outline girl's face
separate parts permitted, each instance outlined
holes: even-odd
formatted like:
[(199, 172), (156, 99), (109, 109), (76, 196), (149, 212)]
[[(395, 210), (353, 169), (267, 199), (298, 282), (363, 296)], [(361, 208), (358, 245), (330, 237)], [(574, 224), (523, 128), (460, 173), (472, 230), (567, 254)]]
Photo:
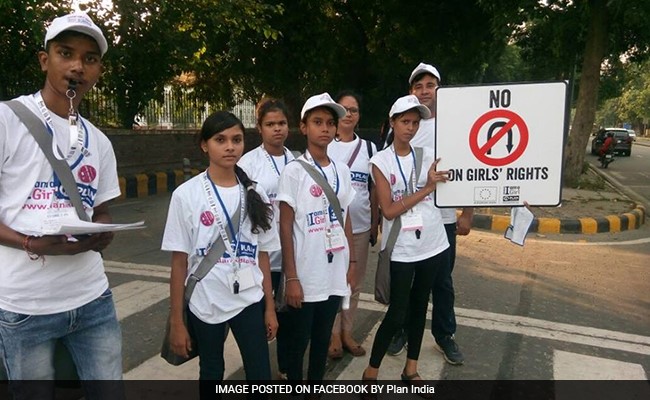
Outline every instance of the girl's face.
[(322, 108), (317, 108), (310, 112), (306, 121), (300, 123), (300, 127), (301, 131), (307, 138), (308, 143), (321, 147), (326, 147), (335, 137), (337, 130), (335, 118), (329, 110)]
[(279, 110), (274, 110), (266, 113), (263, 117), (260, 125), (257, 126), (262, 138), (263, 143), (275, 147), (283, 146), (288, 136), (289, 131), (287, 118), (283, 112)]
[(201, 146), (204, 152), (207, 152), (211, 164), (225, 169), (233, 168), (242, 156), (244, 149), (244, 133), (239, 126), (233, 126), (215, 134), (209, 139), (201, 142)]
[(347, 128), (352, 130), (358, 125), (360, 117), (359, 105), (356, 99), (352, 96), (345, 96), (340, 99), (338, 103), (344, 107), (347, 112), (345, 116), (339, 120), (339, 127)]
[(418, 130), (421, 118), (420, 113), (415, 109), (406, 112), (394, 119), (391, 119), (391, 126), (393, 129), (396, 141), (397, 140), (408, 143), (414, 136)]

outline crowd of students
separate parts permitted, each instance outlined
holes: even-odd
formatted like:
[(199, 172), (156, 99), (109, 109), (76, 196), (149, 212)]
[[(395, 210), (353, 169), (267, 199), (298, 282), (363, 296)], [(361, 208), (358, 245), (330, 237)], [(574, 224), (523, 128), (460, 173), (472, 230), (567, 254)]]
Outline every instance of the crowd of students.
[[(432, 65), (419, 64), (409, 79), (412, 93), (395, 100), (388, 114), (389, 135), (383, 150), (355, 133), (361, 114), (361, 97), (352, 91), (341, 92), (333, 99), (327, 92), (309, 97), (301, 109), (299, 129), (308, 142), (304, 154), (295, 154), (284, 146), (290, 130), (287, 107), (278, 99), (263, 98), (257, 106), (257, 127), (263, 143), (244, 155), (244, 125), (234, 114), (222, 110), (207, 117), (200, 131), (200, 147), (210, 163), (206, 170), (178, 187), (172, 194), (161, 249), (171, 252), (169, 342), (173, 352), (184, 357), (198, 347), (200, 381), (221, 381), (224, 377), (224, 338), (231, 332), (235, 336), (248, 380), (272, 380), (268, 341), (276, 339), (279, 379), (302, 382), (305, 352), (310, 346), (306, 380), (323, 381), (327, 358), (339, 359), (345, 350), (356, 357), (367, 352), (353, 337), (354, 320), (365, 275), (369, 246), (377, 242), (381, 225), (383, 249), (394, 223), (400, 226), (390, 260), (391, 301), (372, 345), (368, 367), (358, 375), (365, 382), (376, 380), (383, 357), (403, 336), (409, 345), (402, 380), (412, 385), (423, 384), (417, 368), (429, 299), (433, 295), (432, 333), (446, 360), (454, 365), (464, 362), (455, 340), (454, 294), (451, 274), (455, 252), (455, 235), (469, 233), (472, 209), (465, 210), (457, 222), (454, 210), (441, 212), (432, 202), (432, 192), (449, 178), (446, 171), (437, 171), (438, 160), (433, 149), (436, 86), (440, 85), (440, 74)], [(53, 379), (54, 346), (61, 341), (69, 349), (82, 381), (121, 378), (120, 333), (100, 253), (112, 240), (110, 232), (80, 237), (34, 235), (43, 219), (59, 218), (56, 213), (74, 212), (56, 174), (21, 119), (4, 105), (0, 110), (0, 250), (3, 260), (16, 260), (0, 271), (0, 355), (10, 380)], [(75, 112), (83, 96), (98, 80), (107, 43), (100, 29), (84, 14), (73, 14), (55, 19), (47, 31), (43, 50), (39, 56), (47, 80), (41, 92), (17, 99), (43, 122), (71, 169), (82, 194), (87, 216), (95, 222), (110, 222), (107, 201), (119, 195), (115, 157), (106, 136)], [(187, 305), (183, 299), (186, 282), (213, 247), (225, 249), (205, 277), (198, 282)], [(58, 206), (32, 207), (34, 188), (49, 188)], [(21, 398), (21, 385), (11, 385), (16, 398)], [(100, 398), (88, 388), (87, 398)], [(214, 393), (201, 391), (206, 398)]]

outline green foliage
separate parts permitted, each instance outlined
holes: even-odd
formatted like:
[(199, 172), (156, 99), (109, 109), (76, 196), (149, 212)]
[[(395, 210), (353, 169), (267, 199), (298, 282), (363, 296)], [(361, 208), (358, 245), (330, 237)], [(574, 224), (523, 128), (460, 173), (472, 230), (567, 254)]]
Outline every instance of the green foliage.
[(69, 10), (70, 1), (58, 2), (58, 5), (38, 0), (2, 0), (0, 4), (0, 63), (0, 99), (6, 99), (35, 91), (41, 87), (44, 79), (38, 63), (37, 54), (43, 47), (45, 22), (50, 20), (62, 10)]

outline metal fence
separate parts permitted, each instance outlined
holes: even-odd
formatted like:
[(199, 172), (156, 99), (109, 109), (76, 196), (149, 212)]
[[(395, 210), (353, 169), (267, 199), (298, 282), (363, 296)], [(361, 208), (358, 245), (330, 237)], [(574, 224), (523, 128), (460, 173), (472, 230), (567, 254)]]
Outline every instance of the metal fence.
[[(123, 126), (118, 116), (118, 109), (114, 93), (104, 91), (98, 88), (93, 88), (84, 98), (81, 108), (81, 113), (88, 118), (96, 125), (103, 128), (111, 127), (115, 128), (154, 129), (199, 129), (206, 117), (217, 108), (208, 103), (200, 101), (193, 96), (191, 90), (166, 86), (164, 90), (162, 102), (155, 100), (150, 101), (139, 114), (135, 116), (132, 126)], [(231, 111), (241, 119), (247, 129), (255, 126), (255, 111), (254, 104), (248, 100), (237, 105)]]

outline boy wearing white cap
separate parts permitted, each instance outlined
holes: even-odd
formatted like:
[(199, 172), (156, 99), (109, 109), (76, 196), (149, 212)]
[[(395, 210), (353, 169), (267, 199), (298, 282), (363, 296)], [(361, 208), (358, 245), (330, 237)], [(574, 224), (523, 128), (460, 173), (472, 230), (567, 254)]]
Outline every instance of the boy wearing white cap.
[[(320, 382), (324, 376), (331, 330), (342, 298), (350, 295), (350, 286), (354, 286), (355, 260), (349, 258), (354, 252), (352, 229), (348, 209), (356, 194), (351, 183), (350, 171), (345, 163), (336, 162), (327, 155), (327, 148), (334, 138), (337, 130), (338, 119), (345, 116), (346, 109), (335, 102), (326, 92), (309, 98), (302, 107), (300, 129), (307, 138), (307, 149), (304, 154), (286, 165), (280, 176), (276, 200), (280, 209), (280, 234), (283, 261), (282, 265), (286, 284), (286, 302), (288, 306), (286, 321), (290, 327), (288, 335), (287, 375), (289, 380), (294, 382), (303, 380), (303, 359), (308, 343), (310, 348), (307, 380)], [(340, 210), (334, 210), (334, 196), (338, 199)], [(325, 192), (330, 190), (332, 198)]]
[[(454, 308), (454, 294), (453, 281), (451, 276), (455, 262), (456, 248), (456, 235), (466, 235), (470, 233), (473, 213), (473, 208), (463, 208), (461, 216), (457, 218), (455, 208), (446, 208), (440, 210), (450, 246), (450, 262), (445, 273), (439, 275), (434, 284), (432, 291), (432, 302), (433, 306), (431, 330), (436, 342), (436, 347), (443, 355), (446, 361), (453, 365), (460, 365), (464, 363), (464, 358), (455, 340), (456, 322)], [(412, 72), (409, 78), (410, 93), (418, 98), (419, 102), (430, 110), (431, 116), (422, 120), (418, 130), (412, 141), (412, 145), (433, 149), (436, 134), (435, 123), (437, 94), (436, 90), (440, 84), (441, 76), (438, 70), (430, 64), (420, 63)], [(394, 338), (389, 353), (399, 354), (405, 342), (405, 337), (403, 333)]]
[(439, 209), (434, 206), (432, 194), (438, 184), (447, 181), (447, 171), (436, 171), (437, 162), (430, 148), (415, 148), (410, 144), (422, 118), (430, 117), (430, 111), (411, 94), (398, 99), (391, 108), (389, 116), (394, 135), (394, 141), (389, 147), (381, 151), (370, 160), (373, 179), (376, 183), (377, 199), (382, 212), (382, 250), (386, 247), (396, 223), (396, 237), (390, 258), (390, 305), (376, 333), (368, 366), (362, 375), (362, 381), (376, 380), (379, 368), (394, 334), (404, 326), (408, 339), (408, 353), (401, 379), (410, 385), (421, 386), (423, 382), (418, 373), (417, 364), (425, 326), (429, 295), (436, 277), (448, 262), (448, 244)]
[[(0, 259), (4, 260), (0, 276), (0, 357), (4, 362), (9, 380), (53, 380), (55, 372), (53, 364), (55, 343), (59, 341), (67, 347), (76, 366), (77, 373), (82, 380), (107, 380), (118, 381), (122, 379), (121, 334), (100, 252), (112, 242), (113, 233), (103, 233), (74, 238), (63, 235), (42, 235), (42, 222), (77, 216), (75, 209), (60, 180), (26, 125), (6, 104), (0, 105)], [(46, 74), (44, 86), (39, 92), (12, 100), (25, 106), (26, 115), (33, 114), (53, 139), (51, 149), (55, 157), (67, 163), (81, 198), (83, 210), (93, 222), (111, 223), (107, 201), (120, 196), (115, 156), (110, 142), (106, 136), (78, 113), (78, 107), (83, 97), (96, 83), (102, 72), (102, 57), (107, 49), (107, 42), (100, 30), (86, 14), (71, 14), (54, 19), (47, 30), (43, 49), (38, 55), (41, 68)], [(11, 385), (16, 398), (53, 398), (52, 386), (36, 394), (29, 390), (42, 390), (43, 385), (19, 385), (15, 382)], [(86, 399), (122, 398), (121, 383), (106, 393), (84, 384)]]

